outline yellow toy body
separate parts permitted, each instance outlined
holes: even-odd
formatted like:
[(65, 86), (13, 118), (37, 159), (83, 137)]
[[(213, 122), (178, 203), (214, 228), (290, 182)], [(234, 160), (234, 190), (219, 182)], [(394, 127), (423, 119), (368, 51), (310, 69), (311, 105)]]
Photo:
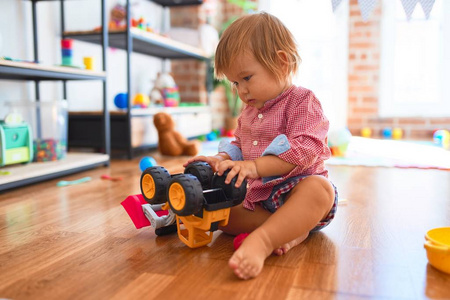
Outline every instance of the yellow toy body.
[[(226, 226), (229, 220), (230, 208), (242, 202), (246, 193), (246, 181), (238, 188), (234, 187), (236, 179), (235, 177), (229, 184), (225, 184), (226, 172), (221, 176), (215, 174), (206, 162), (194, 162), (186, 167), (184, 174), (170, 175), (164, 168), (157, 166), (148, 168), (141, 174), (141, 189), (143, 197), (148, 204), (144, 204), (144, 213), (149, 219), (151, 225), (157, 230), (172, 226), (176, 223), (176, 230), (181, 241), (191, 248), (195, 248), (207, 245), (212, 241), (214, 231), (221, 226)], [(168, 217), (161, 218), (157, 216), (153, 208), (157, 206), (162, 210), (168, 210)], [(129, 214), (138, 229), (136, 222), (130, 212)]]
[[(225, 209), (221, 209), (217, 211), (210, 211), (203, 210), (203, 217), (201, 218), (194, 215), (183, 217), (179, 216), (178, 215), (176, 219), (177, 223), (177, 230), (179, 239), (188, 246), (192, 248), (200, 247), (208, 244), (212, 241), (213, 235), (213, 231), (210, 231), (212, 223), (219, 222), (217, 226), (226, 226), (228, 223), (230, 208)], [(183, 224), (185, 228), (183, 230)]]

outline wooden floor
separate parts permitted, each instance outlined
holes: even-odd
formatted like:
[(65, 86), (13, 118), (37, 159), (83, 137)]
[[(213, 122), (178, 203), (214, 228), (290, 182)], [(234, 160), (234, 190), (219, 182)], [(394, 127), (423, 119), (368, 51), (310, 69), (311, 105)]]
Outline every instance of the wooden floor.
[[(0, 194), (0, 298), (17, 299), (272, 299), (422, 299), (431, 298), (450, 299), (450, 275), (441, 272), (428, 265), (423, 244), (426, 231), (435, 227), (450, 226), (450, 171), (329, 166), (330, 175), (344, 201), (340, 203), (335, 220), (320, 233), (312, 234), (305, 243), (295, 248), (283, 257), (271, 257), (267, 259), (263, 272), (258, 278), (248, 281), (237, 280), (226, 264), (233, 251), (233, 238), (217, 231), (211, 244), (198, 249), (189, 249), (174, 235), (158, 238), (150, 227), (136, 230), (120, 204), (127, 196), (139, 193), (139, 158), (129, 161), (113, 161), (110, 168), (101, 168), (5, 192)], [(167, 160), (153, 153), (159, 164), (173, 173), (182, 171), (181, 163), (186, 159)], [(93, 177), (91, 182), (73, 186), (55, 187), (58, 180), (73, 180), (87, 176)], [(100, 180), (102, 174), (125, 177), (122, 181)]]

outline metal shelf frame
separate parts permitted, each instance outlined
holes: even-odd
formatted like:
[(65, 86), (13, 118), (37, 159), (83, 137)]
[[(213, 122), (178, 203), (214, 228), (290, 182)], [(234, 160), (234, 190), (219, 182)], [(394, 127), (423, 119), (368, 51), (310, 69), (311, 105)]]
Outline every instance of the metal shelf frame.
[[(43, 81), (47, 80), (51, 81), (66, 80), (97, 80), (106, 81), (106, 76), (104, 73), (100, 74), (89, 74), (89, 72), (72, 72), (61, 70), (57, 70), (63, 68), (53, 69), (40, 68), (37, 66), (23, 67), (24, 63), (22, 63), (18, 66), (13, 64), (9, 65), (3, 64), (0, 60), (0, 79), (7, 80), (24, 80)], [(30, 64), (29, 62), (24, 64)]]
[[(134, 33), (130, 30), (130, 35), (132, 38), (132, 44), (133, 52), (165, 59), (193, 59), (206, 60), (209, 58), (202, 54), (179, 47), (150, 37), (146, 37), (145, 34), (142, 35)], [(90, 43), (97, 44), (101, 44), (101, 34), (93, 32), (79, 33), (71, 33), (69, 32), (64, 34), (64, 38), (70, 38)], [(115, 48), (123, 50), (127, 49), (127, 31), (121, 31), (119, 32), (109, 32), (109, 46)]]
[[(107, 101), (106, 58), (108, 43), (108, 35), (105, 33), (101, 35), (101, 44), (103, 48), (102, 54), (103, 68), (101, 73), (95, 72), (92, 73), (67, 69), (67, 73), (62, 67), (40, 67), (39, 64), (30, 64), (28, 68), (26, 64), (0, 63), (0, 80), (27, 80), (35, 82), (35, 93), (36, 101), (40, 101), (41, 97), (39, 83), (46, 80), (63, 81), (63, 98), (67, 99), (66, 80), (98, 80), (102, 81), (103, 85), (102, 138), (102, 153), (92, 154), (92, 158), (72, 168), (65, 168), (65, 160), (56, 163), (61, 166), (61, 170), (57, 171), (45, 171), (38, 175), (0, 184), (0, 191), (21, 186), (25, 184), (30, 184), (93, 168), (101, 165), (108, 166), (110, 163), (110, 122)], [(47, 1), (59, 1), (61, 12), (61, 23), (62, 33), (64, 30), (64, 4), (65, 0), (27, 0), (31, 2), (32, 16), (33, 48), (33, 61), (39, 62), (37, 19), (37, 3)], [(105, 27), (107, 23), (106, 12), (106, 0), (101, 0), (101, 24)], [(37, 163), (32, 163), (23, 167), (35, 168)], [(48, 169), (43, 164), (40, 168)], [(15, 166), (10, 166), (13, 171)], [(41, 120), (38, 119), (38, 127)]]
[[(128, 12), (126, 22), (127, 26), (125, 31), (115, 32), (109, 32), (104, 29), (109, 27), (103, 24), (101, 32), (63, 32), (64, 37), (95, 44), (100, 44), (100, 35), (107, 35), (110, 47), (121, 49), (126, 51), (126, 64), (127, 68), (126, 73), (127, 89), (128, 98), (124, 122), (120, 125), (126, 127), (126, 135), (121, 137), (125, 141), (126, 147), (127, 158), (131, 160), (138, 151), (144, 148), (154, 148), (155, 145), (149, 145), (137, 147), (132, 147), (132, 129), (131, 120), (133, 116), (131, 106), (132, 101), (131, 96), (131, 53), (137, 53), (157, 57), (162, 59), (163, 66), (166, 59), (190, 59), (205, 60), (209, 69), (210, 64), (209, 58), (198, 51), (189, 51), (190, 46), (186, 47), (179, 46), (179, 42), (172, 42), (168, 39), (156, 36), (152, 34), (141, 33), (131, 28), (131, 17)], [(148, 0), (161, 6), (165, 9), (169, 7), (178, 6), (198, 5), (203, 3), (203, 0)], [(131, 12), (131, 0), (126, 0), (126, 11)], [(208, 90), (212, 89), (212, 80), (208, 77), (206, 84)]]

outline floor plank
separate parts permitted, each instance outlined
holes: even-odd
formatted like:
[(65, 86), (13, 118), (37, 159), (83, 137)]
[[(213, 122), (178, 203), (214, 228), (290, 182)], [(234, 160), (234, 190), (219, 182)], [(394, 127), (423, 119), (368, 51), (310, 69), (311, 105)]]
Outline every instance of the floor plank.
[[(128, 196), (140, 193), (139, 182), (140, 178), (139, 157), (132, 160), (113, 160), (109, 168), (100, 168), (0, 193), (0, 298), (19, 299), (169, 299), (336, 299), (420, 299), (435, 298), (450, 299), (450, 275), (440, 272), (428, 264), (423, 244), (426, 231), (435, 227), (450, 226), (450, 172), (434, 170), (329, 166), (330, 177), (339, 190), (340, 199), (347, 199), (339, 204), (335, 220), (321, 232), (312, 234), (305, 242), (282, 257), (269, 256), (261, 276), (249, 281), (242, 281), (236, 278), (228, 266), (228, 260), (233, 251), (233, 237), (217, 231), (211, 244), (197, 249), (189, 249), (174, 235), (158, 237), (150, 227), (136, 230), (120, 203)], [(170, 158), (150, 153), (158, 162), (172, 173), (181, 172), (186, 157)], [(75, 180), (89, 175), (93, 180), (79, 185), (63, 187), (56, 187), (58, 180)], [(103, 174), (124, 177), (121, 181), (101, 180)]]

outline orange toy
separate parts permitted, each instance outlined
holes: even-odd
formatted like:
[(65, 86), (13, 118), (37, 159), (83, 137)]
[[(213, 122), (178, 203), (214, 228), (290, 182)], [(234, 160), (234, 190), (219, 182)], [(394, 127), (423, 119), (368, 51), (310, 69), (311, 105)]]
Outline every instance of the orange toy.
[(238, 188), (234, 187), (238, 177), (234, 177), (230, 183), (225, 184), (225, 180), (229, 171), (228, 169), (222, 176), (217, 176), (206, 162), (197, 161), (188, 165), (183, 174), (171, 174), (163, 167), (155, 166), (145, 169), (141, 176), (140, 184), (142, 195), (135, 195), (127, 197), (121, 204), (127, 212), (137, 229), (148, 226), (155, 228), (156, 235), (165, 235), (176, 231), (180, 240), (192, 249), (209, 244), (213, 238), (213, 232), (219, 229), (219, 226), (226, 226), (229, 218), (230, 208), (243, 202), (246, 192), (246, 181)]

